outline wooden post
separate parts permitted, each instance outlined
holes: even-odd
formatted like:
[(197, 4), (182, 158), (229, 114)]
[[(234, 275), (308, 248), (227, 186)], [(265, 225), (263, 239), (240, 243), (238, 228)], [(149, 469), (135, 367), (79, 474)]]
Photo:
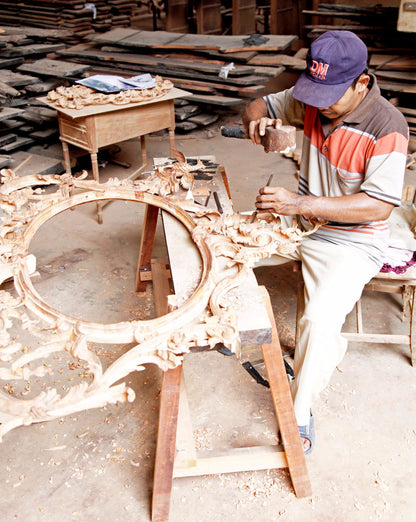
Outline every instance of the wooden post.
[[(179, 407), (181, 381), (182, 377), (182, 365), (170, 370), (163, 372), (160, 400), (159, 420), (156, 451), (153, 488), (152, 509), (152, 521), (158, 522), (167, 520), (169, 515), (171, 493), (173, 480), (173, 473), (176, 445), (176, 437)], [(163, 259), (151, 259), (153, 288), (156, 312), (157, 316), (165, 315), (168, 311), (167, 297), (170, 293), (170, 288), (168, 274)]]
[(265, 304), (267, 309), (272, 327), (272, 341), (270, 344), (262, 345), (262, 351), (269, 382), (277, 419), (281, 434), (289, 471), (296, 496), (301, 497), (311, 496), (312, 492), (302, 445), (295, 415), (287, 377), (281, 352), (281, 348), (269, 295), (263, 286)]
[(144, 269), (150, 269), (150, 262), (157, 223), (159, 208), (152, 205), (146, 205), (146, 207), (142, 231), (137, 270), (136, 275), (136, 291), (140, 292), (145, 291), (147, 282), (142, 280), (140, 276), (140, 271)]

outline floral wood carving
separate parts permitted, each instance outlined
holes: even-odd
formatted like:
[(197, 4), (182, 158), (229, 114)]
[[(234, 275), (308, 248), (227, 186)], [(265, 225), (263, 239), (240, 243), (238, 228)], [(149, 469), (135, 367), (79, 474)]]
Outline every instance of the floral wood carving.
[(73, 85), (69, 87), (60, 86), (55, 90), (50, 91), (47, 96), (48, 100), (52, 102), (57, 106), (63, 108), (81, 109), (82, 107), (92, 105), (101, 105), (110, 103), (118, 105), (141, 102), (154, 99), (164, 95), (173, 88), (173, 84), (170, 80), (166, 80), (159, 76), (155, 76), (156, 83), (154, 87), (147, 89), (130, 89), (114, 94), (108, 94), (100, 93), (89, 87), (82, 85)]
[[(192, 188), (194, 181), (192, 171), (203, 168), (203, 164), (189, 165), (181, 153), (177, 153), (178, 162), (160, 166), (146, 179), (137, 181), (112, 179), (103, 185), (88, 179), (85, 172), (78, 177), (67, 175), (38, 175), (18, 177), (9, 169), (1, 170), (0, 203), (3, 212), (0, 228), (0, 283), (12, 277), (17, 296), (0, 289), (0, 379), (5, 383), (0, 390), (0, 438), (15, 427), (58, 418), (71, 413), (112, 403), (135, 400), (134, 391), (123, 381), (130, 372), (144, 370), (144, 364), (153, 363), (165, 371), (182, 363), (183, 354), (196, 346), (213, 347), (220, 342), (236, 353), (239, 348), (239, 337), (234, 309), (227, 304), (226, 293), (239, 284), (249, 268), (259, 259), (292, 248), (301, 241), (303, 233), (295, 227), (287, 231), (281, 231), (279, 219), (269, 213), (251, 224), (249, 217), (239, 214), (223, 215), (178, 197), (178, 190)], [(88, 202), (102, 200), (124, 200), (153, 205), (176, 217), (188, 231), (200, 253), (203, 264), (201, 278), (196, 290), (180, 308), (170, 310), (167, 315), (153, 319), (107, 324), (88, 322), (71, 317), (52, 308), (39, 296), (32, 285), (27, 262), (30, 242), (41, 225), (54, 216), (66, 210)], [(86, 379), (74, 385), (63, 395), (52, 385), (35, 392), (30, 389), (30, 378), (50, 376), (54, 371), (51, 359), (61, 353), (85, 366)], [(121, 355), (105, 369), (92, 347), (93, 343), (114, 344), (132, 343), (133, 347)], [(13, 395), (13, 382), (19, 382), (29, 397), (20, 399)], [(15, 330), (35, 340), (29, 346), (14, 335)], [(221, 270), (219, 260), (225, 258), (233, 273)], [(47, 194), (41, 186), (49, 186)]]

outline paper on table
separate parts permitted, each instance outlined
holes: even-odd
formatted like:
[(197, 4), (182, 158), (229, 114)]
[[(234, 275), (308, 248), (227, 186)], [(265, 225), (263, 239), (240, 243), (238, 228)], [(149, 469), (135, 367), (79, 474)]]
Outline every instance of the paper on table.
[(120, 76), (110, 75), (95, 75), (76, 81), (75, 83), (90, 87), (98, 91), (106, 93), (114, 93), (130, 89), (147, 89), (155, 86), (155, 81), (150, 74), (147, 73), (129, 78), (124, 78)]

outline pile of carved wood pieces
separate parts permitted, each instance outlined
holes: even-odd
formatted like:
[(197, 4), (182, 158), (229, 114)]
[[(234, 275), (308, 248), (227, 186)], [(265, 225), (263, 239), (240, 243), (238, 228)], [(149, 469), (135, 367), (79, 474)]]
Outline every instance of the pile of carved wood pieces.
[(247, 99), (261, 96), (270, 80), (289, 68), (298, 72), (305, 68), (305, 60), (294, 55), (286, 54), (299, 37), (292, 35), (251, 35), (229, 36), (175, 33), (164, 31), (149, 31), (132, 28), (122, 28), (91, 36), (88, 41), (55, 52), (62, 59), (90, 65), (92, 69), (85, 74), (115, 74), (127, 77), (143, 73), (157, 74), (173, 82), (175, 86), (190, 92), (192, 97), (176, 102), (177, 132), (186, 132), (199, 126), (213, 123), (222, 109), (238, 111)]
[(18, 0), (0, 0), (0, 24), (8, 24), (13, 25), (20, 24), (42, 28), (61, 29), (70, 29), (77, 38), (84, 37), (97, 31), (105, 31), (113, 27), (125, 27), (129, 26), (141, 2), (137, 0), (96, 0), (90, 3), (83, 0)]
[(310, 30), (308, 37), (315, 38), (329, 29), (344, 30), (350, 30), (363, 39), (369, 50), (369, 68), (376, 76), (383, 95), (399, 108), (405, 116), (409, 124), (412, 140), (416, 142), (416, 68), (415, 45), (415, 32), (398, 30), (399, 6), (367, 5), (319, 4), (317, 9), (302, 11), (315, 23), (304, 26)]

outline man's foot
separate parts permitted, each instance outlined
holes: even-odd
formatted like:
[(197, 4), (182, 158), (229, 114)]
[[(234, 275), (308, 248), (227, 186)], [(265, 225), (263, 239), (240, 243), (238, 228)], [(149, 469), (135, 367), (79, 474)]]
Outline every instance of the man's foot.
[(306, 426), (298, 426), (301, 439), (303, 447), (304, 453), (306, 455), (310, 454), (313, 450), (315, 443), (315, 438), (314, 419), (311, 411), (309, 426), (305, 425)]

